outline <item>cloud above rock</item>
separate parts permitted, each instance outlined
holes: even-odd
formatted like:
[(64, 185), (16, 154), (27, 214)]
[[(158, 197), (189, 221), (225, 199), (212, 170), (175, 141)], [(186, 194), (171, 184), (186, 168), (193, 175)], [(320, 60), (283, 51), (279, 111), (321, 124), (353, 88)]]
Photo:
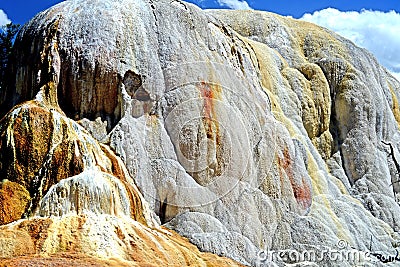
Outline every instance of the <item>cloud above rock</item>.
[(227, 7), (232, 9), (245, 10), (250, 10), (252, 9), (246, 1), (234, 0), (217, 0), (217, 1), (220, 6)]
[(0, 27), (5, 25), (11, 22), (8, 18), (7, 14), (1, 9), (0, 10)]
[(352, 11), (348, 12), (343, 12), (333, 8), (328, 8), (323, 10), (317, 11), (312, 14), (306, 14), (300, 19), (317, 24), (332, 30), (341, 35), (349, 39), (358, 45), (365, 48), (374, 53), (382, 65), (388, 68), (400, 81), (400, 36), (399, 32), (400, 26), (400, 14), (394, 11), (386, 12), (366, 10), (359, 12)]

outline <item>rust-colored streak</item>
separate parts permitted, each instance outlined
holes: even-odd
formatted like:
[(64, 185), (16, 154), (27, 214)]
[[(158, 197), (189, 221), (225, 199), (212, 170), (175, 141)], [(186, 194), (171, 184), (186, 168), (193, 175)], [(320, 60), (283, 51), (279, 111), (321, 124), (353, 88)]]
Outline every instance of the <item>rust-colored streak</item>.
[[(215, 176), (222, 175), (225, 161), (224, 154), (224, 149), (223, 138), (220, 131), (220, 118), (221, 114), (218, 114), (218, 109), (215, 105), (221, 98), (221, 94), (222, 90), (220, 85), (216, 84), (210, 84), (206, 82), (202, 82), (198, 85), (203, 101), (203, 123), (207, 139), (211, 141), (216, 145), (215, 149), (217, 164), (213, 167)], [(207, 166), (214, 165), (215, 162), (209, 162)]]
[(294, 197), (295, 197), (296, 201), (303, 210), (308, 209), (311, 205), (312, 200), (311, 197), (311, 190), (310, 186), (306, 181), (303, 176), (301, 183), (295, 180), (293, 169), (293, 161), (291, 158), (289, 151), (287, 147), (285, 147), (283, 153), (283, 157), (278, 156), (278, 160), (279, 172), (282, 185), (283, 185), (284, 175), (285, 172), (289, 180), (292, 188)]
[(214, 109), (213, 105), (214, 93), (212, 88), (209, 84), (205, 82), (201, 82), (199, 87), (204, 103), (204, 117), (211, 120), (213, 117)]
[(145, 225), (147, 224), (143, 214), (143, 204), (140, 197), (138, 193), (132, 186), (125, 182), (124, 183), (124, 184), (128, 192), (130, 200), (131, 208), (131, 215), (133, 219), (140, 222)]
[(281, 178), (283, 175), (282, 168), (289, 178), (289, 179), (293, 180), (293, 179), (292, 160), (288, 149), (286, 146), (284, 149), (283, 158), (279, 157), (278, 158), (278, 164), (281, 168), (279, 170)]
[(300, 186), (296, 186), (293, 182), (292, 185), (292, 186), (294, 193), (294, 195), (298, 203), (301, 207), (304, 210), (310, 207), (312, 202), (311, 195), (311, 190), (310, 185), (306, 183), (306, 181), (304, 177), (302, 177), (302, 183)]
[(105, 154), (111, 161), (111, 174), (119, 179), (123, 184), (127, 192), (130, 202), (131, 211), (131, 215), (133, 219), (140, 222), (145, 225), (147, 224), (143, 214), (143, 206), (141, 198), (139, 194), (135, 189), (129, 182), (126, 177), (128, 174), (123, 168), (117, 158), (117, 157), (110, 149), (103, 145), (101, 145), (102, 150)]

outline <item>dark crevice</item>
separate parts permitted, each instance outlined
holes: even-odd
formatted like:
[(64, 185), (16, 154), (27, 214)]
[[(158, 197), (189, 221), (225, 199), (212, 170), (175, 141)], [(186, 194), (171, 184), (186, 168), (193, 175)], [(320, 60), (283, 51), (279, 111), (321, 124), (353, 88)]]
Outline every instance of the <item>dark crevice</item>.
[(330, 108), (331, 112), (329, 130), (332, 136), (333, 140), (333, 145), (332, 154), (340, 150), (341, 144), (342, 146), (343, 141), (340, 135), (339, 122), (337, 119), (336, 109), (335, 105), (337, 92), (340, 91), (340, 85), (344, 77), (347, 72), (347, 67), (345, 62), (341, 59), (338, 59), (330, 61), (322, 60), (316, 63), (322, 70), (330, 88), (331, 106)]
[[(126, 92), (133, 98), (140, 100), (139, 98), (142, 98), (145, 97), (143, 95), (145, 91), (143, 90), (145, 89), (141, 88), (143, 82), (141, 76), (130, 70), (128, 70), (125, 74), (122, 82), (124, 84)], [(138, 99), (136, 96), (137, 92), (139, 92), (139, 97)]]
[(391, 186), (397, 183), (400, 183), (400, 164), (398, 162), (395, 156), (395, 150), (392, 143), (387, 142), (383, 141), (380, 141), (384, 144), (388, 146), (389, 146), (390, 150), (390, 154), (389, 152), (388, 157), (390, 156), (391, 157), (396, 169), (396, 173), (399, 177), (396, 181), (393, 181), (392, 179), (392, 183), (389, 185)]
[(340, 136), (340, 131), (338, 125), (339, 123), (337, 119), (336, 110), (333, 102), (332, 100), (331, 107), (331, 112), (329, 126), (329, 131), (331, 134), (333, 140), (332, 153), (333, 154), (340, 150), (340, 148), (343, 143), (343, 141)]
[(229, 37), (232, 37), (232, 35), (229, 31), (226, 26), (223, 25), (221, 28), (224, 34)]
[(331, 134), (333, 140), (331, 152), (332, 155), (338, 152), (340, 153), (341, 164), (347, 178), (351, 186), (354, 186), (355, 182), (351, 177), (353, 176), (347, 171), (346, 164), (342, 149), (342, 145), (344, 141), (341, 134), (340, 129), (340, 123), (337, 118), (336, 105), (336, 95), (340, 92), (341, 88), (341, 84), (345, 76), (348, 72), (348, 68), (346, 63), (342, 58), (338, 58), (329, 61), (325, 60), (319, 60), (316, 64), (321, 68), (328, 83), (330, 91), (331, 103), (330, 111), (331, 111), (329, 126), (329, 131)]
[(163, 199), (165, 200), (161, 203), (161, 200), (159, 203), (159, 215), (158, 213), (161, 223), (161, 224), (165, 224), (167, 222), (166, 219), (166, 210), (168, 205), (167, 203), (167, 199)]
[(156, 31), (158, 34), (158, 19), (156, 13), (156, 8), (153, 1), (152, 0), (148, 1), (150, 2), (151, 11), (152, 11), (155, 21)]
[(312, 77), (314, 74), (312, 74), (304, 70), (304, 68), (298, 68), (297, 70), (300, 72), (307, 81), (311, 81)]

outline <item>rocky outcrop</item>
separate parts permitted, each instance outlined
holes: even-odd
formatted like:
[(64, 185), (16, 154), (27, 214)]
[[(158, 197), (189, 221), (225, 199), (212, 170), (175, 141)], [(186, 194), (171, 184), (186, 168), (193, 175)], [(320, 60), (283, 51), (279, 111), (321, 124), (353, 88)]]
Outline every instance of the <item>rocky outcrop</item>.
[(371, 256), (357, 261), (344, 258), (333, 260), (327, 255), (318, 261), (325, 266), (364, 264), (378, 265), (380, 255), (392, 254), (399, 245), (399, 179), (397, 167), (399, 135), (399, 105), (400, 83), (381, 67), (370, 53), (331, 32), (311, 24), (264, 12), (210, 10), (205, 12), (186, 2), (139, 0), (99, 1), (72, 0), (63, 2), (39, 14), (24, 27), (16, 40), (15, 86), (6, 92), (9, 103), (18, 104), (2, 119), (0, 129), (0, 172), (3, 178), (0, 189), (2, 234), (7, 245), (0, 251), (5, 258), (24, 255), (14, 236), (26, 241), (35, 261), (46, 261), (43, 256), (54, 255), (54, 260), (77, 261), (95, 256), (103, 264), (129, 264), (180, 265), (236, 264), (226, 259), (200, 252), (170, 230), (158, 227), (160, 223), (186, 237), (201, 250), (228, 257), (246, 265), (267, 265), (271, 259), (278, 265), (317, 260), (291, 257), (270, 258), (282, 250), (303, 251), (336, 251)]
[(106, 146), (98, 144), (81, 126), (56, 111), (49, 109), (43, 104), (32, 101), (16, 107), (3, 118), (0, 131), (2, 138), (0, 142), (2, 169), (0, 174), (6, 178), (2, 183), (4, 203), (4, 207), (13, 211), (12, 213), (4, 212), (0, 222), (3, 224), (36, 214), (43, 216), (61, 216), (70, 212), (80, 213), (84, 210), (90, 210), (100, 214), (125, 215), (146, 224), (151, 221), (149, 212), (143, 202), (142, 197), (126, 170), (124, 164)]

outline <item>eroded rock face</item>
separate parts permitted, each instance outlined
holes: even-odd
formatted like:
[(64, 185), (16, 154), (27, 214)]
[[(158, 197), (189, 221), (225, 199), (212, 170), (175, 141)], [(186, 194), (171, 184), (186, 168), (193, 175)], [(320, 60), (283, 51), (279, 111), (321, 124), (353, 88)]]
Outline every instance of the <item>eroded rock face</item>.
[[(39, 14), (23, 28), (15, 43), (17, 50), (15, 66), (16, 88), (7, 92), (8, 98), (20, 104), (4, 117), (0, 126), (0, 172), (6, 180), (1, 182), (1, 224), (35, 215), (44, 218), (57, 216), (48, 222), (58, 228), (47, 233), (63, 232), (64, 220), (83, 220), (84, 224), (76, 227), (79, 237), (68, 250), (106, 260), (112, 256), (133, 265), (142, 258), (129, 252), (133, 248), (151, 264), (163, 264), (172, 257), (176, 266), (185, 262), (171, 255), (178, 249), (183, 257), (195, 257), (194, 265), (203, 265), (208, 256), (181, 250), (181, 242), (145, 227), (157, 227), (161, 223), (185, 236), (202, 250), (228, 257), (247, 265), (267, 264), (261, 251), (338, 249), (339, 240), (348, 245), (339, 249), (361, 253), (366, 249), (390, 254), (399, 243), (399, 185), (396, 171), (399, 137), (399, 105), (400, 83), (378, 64), (372, 55), (342, 38), (314, 25), (264, 12), (248, 11), (203, 11), (193, 5), (178, 1), (146, 1), (142, 0), (94, 1), (70, 0)], [(65, 239), (41, 238), (32, 236), (33, 250), (41, 255), (63, 252)], [(138, 231), (151, 231), (144, 243), (128, 243)], [(36, 224), (30, 219), (2, 227), (3, 231), (13, 231), (25, 223)], [(154, 242), (168, 251), (148, 254), (148, 242)], [(15, 244), (2, 255), (20, 255)], [(277, 264), (294, 263), (289, 259), (275, 259)], [(216, 264), (233, 263), (213, 256)], [(322, 261), (325, 266), (338, 264), (326, 258)], [(350, 267), (354, 262), (345, 260), (339, 264)], [(119, 249), (111, 255), (111, 246)], [(62, 249), (53, 249), (57, 243)]]
[(31, 266), (35, 264), (42, 266), (64, 266), (75, 264), (82, 266), (243, 266), (229, 259), (220, 257), (214, 254), (201, 252), (184, 238), (175, 233), (162, 228), (150, 228), (128, 217), (117, 217), (105, 214), (97, 215), (92, 213), (83, 215), (71, 215), (49, 218), (37, 218), (18, 222), (4, 226), (0, 226), (0, 243), (2, 248), (0, 254), (1, 261), (0, 266)]
[[(88, 133), (85, 129), (72, 120), (40, 103), (32, 101), (16, 107), (3, 118), (0, 130), (2, 138), (0, 143), (2, 164), (0, 170), (1, 175), (8, 178), (2, 184), (4, 203), (16, 201), (15, 205), (22, 205), (17, 208), (13, 208), (15, 215), (1, 220), (2, 225), (36, 213), (47, 216), (59, 216), (72, 212), (79, 214), (84, 210), (92, 210), (99, 214), (124, 214), (145, 223), (150, 214), (143, 214), (142, 201), (141, 196), (126, 170), (123, 163), (106, 147), (97, 143)], [(8, 205), (4, 205), (4, 209), (8, 209)]]

